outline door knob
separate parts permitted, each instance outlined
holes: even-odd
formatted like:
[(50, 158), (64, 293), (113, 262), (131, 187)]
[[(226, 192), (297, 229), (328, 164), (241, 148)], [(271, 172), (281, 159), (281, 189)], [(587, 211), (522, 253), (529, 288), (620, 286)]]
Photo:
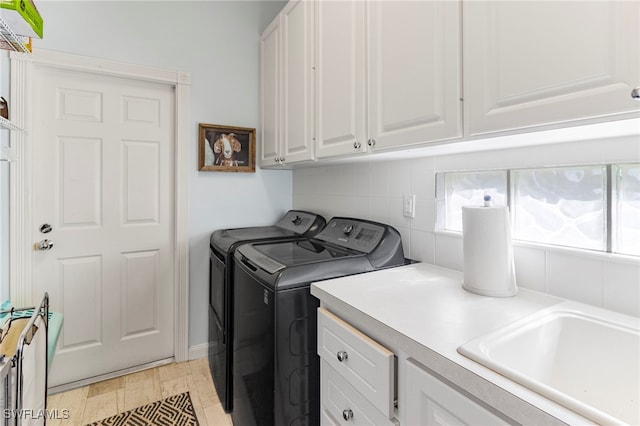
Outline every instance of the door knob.
[(47, 251), (52, 249), (54, 245), (54, 242), (50, 240), (46, 239), (45, 239), (35, 244), (37, 250), (43, 251)]
[(633, 89), (631, 93), (631, 96), (633, 99), (640, 100), (640, 87), (637, 87)]

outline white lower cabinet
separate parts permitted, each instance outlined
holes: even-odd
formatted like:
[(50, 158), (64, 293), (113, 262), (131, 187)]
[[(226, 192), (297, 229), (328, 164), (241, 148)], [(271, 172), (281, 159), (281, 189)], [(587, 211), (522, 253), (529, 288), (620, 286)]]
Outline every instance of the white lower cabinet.
[(404, 384), (404, 401), (402, 401), (403, 419), (403, 425), (410, 426), (443, 425), (491, 425), (495, 426), (508, 424), (503, 420), (432, 375), (428, 371), (413, 360), (409, 359), (405, 361)]
[(509, 424), (500, 417), (440, 379), (426, 367), (411, 358), (412, 354), (393, 347), (391, 343), (373, 339), (359, 330), (357, 324), (347, 323), (324, 308), (318, 308), (318, 353), (321, 359), (321, 422), (323, 426), (333, 425), (420, 426), (443, 425), (486, 425), (497, 426)]
[(323, 424), (338, 425), (364, 425), (381, 426), (386, 425), (391, 426), (399, 424), (395, 419), (390, 419), (379, 411), (375, 405), (360, 393), (342, 376), (325, 361), (321, 362), (321, 390), (322, 412)]
[(359, 425), (396, 425), (394, 404), (396, 392), (395, 385), (396, 362), (394, 354), (386, 348), (323, 308), (318, 309), (318, 353), (321, 359), (321, 398), (322, 424)]

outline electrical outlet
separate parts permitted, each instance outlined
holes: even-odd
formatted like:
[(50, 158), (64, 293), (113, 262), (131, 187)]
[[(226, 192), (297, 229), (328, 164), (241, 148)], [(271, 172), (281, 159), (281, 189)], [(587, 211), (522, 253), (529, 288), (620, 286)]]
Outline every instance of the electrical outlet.
[(403, 215), (406, 217), (411, 218), (415, 218), (415, 194), (404, 194), (403, 201)]

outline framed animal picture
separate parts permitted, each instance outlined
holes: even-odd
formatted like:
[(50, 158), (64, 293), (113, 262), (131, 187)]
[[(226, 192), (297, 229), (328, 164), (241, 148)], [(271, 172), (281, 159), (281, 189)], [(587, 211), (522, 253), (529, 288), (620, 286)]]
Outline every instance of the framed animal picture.
[(255, 129), (211, 124), (199, 123), (199, 171), (244, 172), (255, 172)]

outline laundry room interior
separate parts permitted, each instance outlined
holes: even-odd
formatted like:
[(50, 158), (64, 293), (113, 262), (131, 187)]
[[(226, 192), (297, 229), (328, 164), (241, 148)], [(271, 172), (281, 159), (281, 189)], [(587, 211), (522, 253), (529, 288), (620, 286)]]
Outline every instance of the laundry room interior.
[[(640, 424), (640, 56), (640, 3), (633, 1), (381, 0), (25, 1), (0, 1), (0, 280), (0, 378), (9, 382), (1, 399), (9, 424), (105, 424), (142, 419), (150, 424), (255, 425), (386, 424), (390, 425), (469, 424)], [(151, 406), (169, 407), (171, 420), (147, 417)]]

